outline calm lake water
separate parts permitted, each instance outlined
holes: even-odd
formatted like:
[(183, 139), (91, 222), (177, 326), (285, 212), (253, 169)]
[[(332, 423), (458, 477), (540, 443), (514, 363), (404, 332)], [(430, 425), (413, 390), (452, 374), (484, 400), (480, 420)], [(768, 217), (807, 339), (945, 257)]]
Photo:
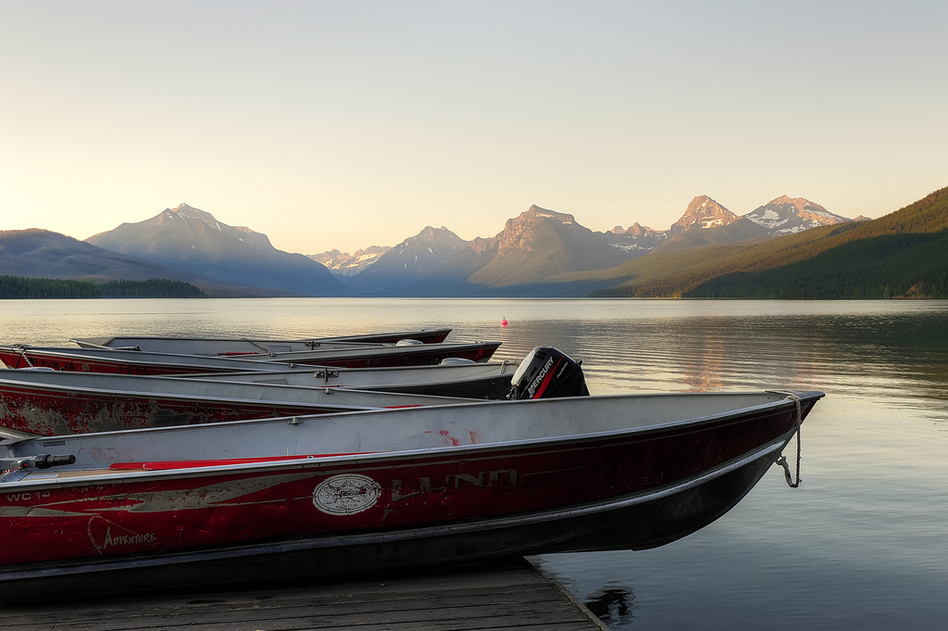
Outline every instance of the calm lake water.
[(803, 424), (802, 486), (791, 490), (776, 466), (737, 507), (715, 523), (682, 540), (655, 550), (552, 555), (532, 559), (542, 570), (560, 581), (615, 629), (890, 629), (948, 629), (948, 303), (923, 301), (847, 302), (798, 301), (568, 300), (255, 299), (248, 300), (0, 301), (0, 341), (65, 346), (71, 337), (125, 334), (285, 337), (446, 326), (455, 328), (449, 340), (502, 340), (496, 359), (520, 360), (535, 345), (553, 345), (582, 361), (591, 393), (767, 388), (818, 389), (827, 394)]

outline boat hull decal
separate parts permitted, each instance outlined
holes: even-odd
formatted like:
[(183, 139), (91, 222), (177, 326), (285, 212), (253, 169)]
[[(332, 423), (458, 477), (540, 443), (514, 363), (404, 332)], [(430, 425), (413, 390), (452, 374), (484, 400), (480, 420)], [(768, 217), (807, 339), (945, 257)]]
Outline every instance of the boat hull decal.
[(382, 493), (381, 486), (374, 480), (368, 476), (357, 474), (341, 474), (324, 479), (315, 489), (313, 495), (313, 502), (317, 509), (326, 514), (343, 516), (361, 513), (375, 505)]

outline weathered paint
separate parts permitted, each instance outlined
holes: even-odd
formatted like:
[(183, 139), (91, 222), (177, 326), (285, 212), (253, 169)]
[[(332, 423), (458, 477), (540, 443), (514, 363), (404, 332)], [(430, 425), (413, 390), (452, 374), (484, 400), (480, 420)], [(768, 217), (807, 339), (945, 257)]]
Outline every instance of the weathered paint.
[[(394, 452), (383, 458), (310, 459), (268, 463), (249, 468), (187, 468), (170, 472), (118, 472), (86, 481), (68, 475), (54, 482), (55, 470), (37, 483), (0, 483), (0, 565), (117, 554), (211, 547), (220, 545), (417, 527), (502, 516), (526, 515), (534, 512), (604, 501), (689, 479), (791, 433), (801, 418), (785, 405), (698, 425), (679, 424), (622, 437), (598, 435), (555, 444), (527, 444), (511, 450), (502, 444), (484, 446), (475, 452), (465, 452), (465, 447), (452, 447), (405, 455)], [(339, 494), (339, 510), (327, 511), (334, 492)], [(364, 492), (378, 495), (361, 501), (345, 495)], [(326, 492), (327, 479), (344, 482)]]
[(338, 407), (316, 404), (269, 402), (236, 404), (227, 400), (217, 401), (177, 400), (130, 393), (105, 394), (40, 391), (6, 387), (0, 390), (0, 425), (19, 431), (42, 435), (56, 435), (215, 422), (283, 416), (304, 415), (338, 411)]

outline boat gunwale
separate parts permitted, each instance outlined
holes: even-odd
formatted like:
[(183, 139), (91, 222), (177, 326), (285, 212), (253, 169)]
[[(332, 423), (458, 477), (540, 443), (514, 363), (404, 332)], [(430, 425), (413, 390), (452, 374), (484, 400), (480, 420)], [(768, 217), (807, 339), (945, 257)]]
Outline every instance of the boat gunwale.
[[(251, 366), (268, 364), (276, 367), (295, 366), (297, 360), (309, 361), (338, 354), (347, 357), (360, 358), (384, 351), (384, 355), (435, 353), (439, 351), (449, 352), (480, 347), (492, 348), (494, 352), (503, 344), (497, 341), (479, 342), (446, 342), (413, 346), (388, 345), (370, 348), (360, 347), (345, 349), (328, 349), (321, 351), (295, 351), (283, 353), (262, 353), (250, 355), (222, 356), (198, 355), (183, 353), (118, 349), (48, 347), (25, 345), (1, 345), (0, 350), (18, 354), (27, 360), (27, 352), (33, 351), (38, 355), (76, 362), (99, 363), (114, 365), (153, 366), (161, 362), (150, 359), (156, 356), (160, 360), (168, 359), (166, 363), (170, 365), (198, 366), (222, 370), (233, 370), (242, 365), (249, 371), (254, 371)], [(201, 363), (208, 360), (222, 364)], [(305, 366), (317, 364), (300, 364)]]
[[(15, 346), (0, 346), (0, 351), (16, 352), (26, 360), (26, 352), (33, 350), (39, 355), (56, 358), (66, 361), (93, 363), (102, 363), (110, 365), (155, 366), (157, 362), (149, 361), (149, 357), (141, 358), (146, 355), (173, 358), (168, 365), (178, 364), (189, 368), (198, 367), (222, 370), (231, 370), (230, 366), (236, 364), (234, 369), (246, 367), (247, 371), (254, 371), (251, 366), (268, 364), (262, 360), (241, 359), (239, 355), (235, 357), (215, 357), (157, 352), (135, 351), (120, 349), (95, 349), (79, 348), (75, 349), (58, 347)], [(280, 370), (288, 363), (271, 361), (276, 370)], [(97, 355), (89, 355), (88, 352), (100, 352), (109, 354)], [(218, 364), (206, 363), (205, 359), (224, 363)], [(23, 368), (7, 367), (12, 370), (23, 370)], [(132, 355), (126, 359), (126, 353)], [(136, 353), (139, 357), (135, 358)]]
[(490, 373), (491, 368), (499, 370), (494, 376), (502, 376), (508, 374), (506, 369), (519, 367), (519, 362), (508, 359), (483, 362), (472, 362), (468, 364), (434, 364), (395, 366), (361, 367), (322, 366), (313, 364), (306, 364), (284, 370), (271, 371), (267, 370), (262, 371), (252, 370), (228, 372), (223, 375), (219, 372), (207, 373), (191, 373), (168, 375), (142, 375), (146, 376), (162, 376), (169, 378), (199, 381), (203, 378), (207, 380), (224, 381), (231, 377), (238, 377), (260, 375), (260, 376), (275, 377), (285, 374), (290, 375), (313, 373), (315, 379), (322, 379), (324, 376), (314, 374), (321, 370), (328, 370), (348, 372), (369, 372), (392, 373), (412, 371), (422, 369), (456, 369), (473, 371), (473, 368), (480, 368), (486, 373)]
[[(108, 469), (102, 466), (85, 468), (65, 466), (59, 471), (78, 474), (64, 478), (38, 477), (31, 480), (29, 474), (21, 479), (10, 478), (10, 474), (0, 477), (0, 488), (28, 490), (34, 488), (68, 488), (85, 486), (101, 481), (111, 484), (120, 484), (180, 478), (200, 478), (218, 475), (268, 474), (294, 470), (316, 469), (355, 463), (360, 466), (386, 460), (413, 461), (424, 459), (456, 459), (474, 456), (484, 452), (502, 453), (527, 449), (548, 448), (569, 443), (573, 449), (589, 448), (595, 443), (623, 438), (649, 440), (649, 435), (674, 432), (692, 426), (695, 430), (724, 421), (729, 417), (753, 415), (766, 411), (775, 412), (783, 407), (797, 407), (797, 399), (786, 396), (784, 398), (698, 417), (595, 432), (460, 445), (442, 445), (430, 447), (321, 456), (317, 454), (288, 456), (260, 462), (243, 462), (171, 469), (146, 470)], [(336, 414), (284, 417), (221, 422), (212, 424), (218, 426), (266, 422), (282, 422), (300, 424), (306, 421), (329, 421), (350, 416), (383, 412), (387, 414), (411, 413), (414, 409), (373, 410), (368, 409)], [(92, 436), (200, 428), (210, 424), (152, 428), (24, 439), (4, 439), (0, 444), (15, 447), (20, 442), (31, 441), (41, 447), (43, 442), (55, 442)], [(817, 401), (825, 395), (818, 391), (755, 391), (751, 394), (795, 395), (802, 402)], [(538, 402), (534, 400), (500, 402), (486, 401), (438, 406), (438, 410), (448, 410), (455, 407), (480, 406), (502, 403), (510, 404)], [(633, 396), (657, 397), (676, 396), (665, 393)], [(630, 395), (606, 395), (599, 398), (624, 398)], [(54, 469), (34, 475), (50, 475), (58, 472)], [(178, 462), (190, 462), (214, 459), (200, 458)], [(795, 422), (795, 429), (802, 423), (802, 417)], [(703, 393), (721, 395), (742, 393)], [(81, 475), (85, 471), (97, 472), (89, 475)], [(571, 397), (576, 400), (589, 397)], [(25, 455), (12, 458), (29, 458)], [(734, 418), (733, 423), (742, 422)]]
[[(381, 409), (387, 406), (366, 406), (277, 399), (257, 399), (216, 395), (188, 394), (170, 392), (139, 390), (124, 390), (80, 385), (39, 383), (6, 378), (0, 369), (0, 386), (17, 387), (37, 392), (52, 391), (66, 394), (78, 392), (91, 393), (115, 397), (129, 396), (159, 400), (190, 401), (197, 403), (231, 403), (265, 405), (298, 405), (336, 409), (340, 413), (365, 409)], [(246, 386), (252, 388), (301, 391), (322, 391), (329, 396), (337, 392), (365, 393), (404, 399), (410, 407), (409, 399), (422, 397), (429, 399), (450, 401), (461, 404), (466, 397), (453, 397), (442, 395), (426, 395), (379, 391), (366, 387), (336, 386), (325, 385), (315, 386), (300, 386), (289, 384), (246, 382), (208, 379), (207, 382), (223, 388), (230, 385)], [(203, 381), (163, 375), (131, 375), (112, 373), (90, 373), (67, 371), (52, 371), (58, 375), (81, 375), (90, 380), (104, 376), (104, 380), (117, 380), (122, 379), (135, 380), (143, 378), (158, 382), (164, 379), (174, 379), (181, 383), (200, 385)], [(474, 401), (487, 401), (487, 399), (470, 399)], [(440, 385), (447, 382), (433, 382)]]
[(394, 349), (391, 354), (397, 354), (396, 350), (415, 349), (406, 352), (409, 354), (422, 354), (428, 351), (433, 352), (444, 350), (449, 352), (453, 350), (482, 347), (491, 348), (495, 351), (503, 344), (499, 341), (476, 341), (474, 342), (456, 342), (450, 343), (446, 342), (435, 344), (425, 344), (410, 346), (385, 345), (377, 348), (357, 347), (349, 349), (333, 349), (273, 352), (265, 354), (249, 356), (246, 361), (252, 362), (269, 360), (277, 362), (291, 362), (295, 359), (305, 360), (316, 359), (326, 356), (330, 356), (334, 353), (343, 353), (358, 357), (382, 350)]
[[(409, 339), (411, 335), (424, 334), (428, 335), (445, 333), (445, 338), (452, 332), (452, 328), (444, 327), (431, 329), (422, 329), (406, 331), (384, 332), (380, 334), (367, 333), (348, 335), (321, 337), (287, 338), (283, 339), (257, 338), (247, 336), (231, 338), (164, 336), (145, 336), (123, 335), (69, 338), (69, 341), (77, 345), (81, 348), (108, 349), (119, 349), (108, 345), (116, 340), (127, 339), (133, 340), (178, 341), (192, 342), (199, 341), (257, 343), (297, 343), (346, 342), (360, 338), (389, 337), (399, 337), (403, 335), (403, 339)], [(94, 346), (83, 346), (82, 343), (93, 343), (92, 340), (103, 340), (103, 342)]]

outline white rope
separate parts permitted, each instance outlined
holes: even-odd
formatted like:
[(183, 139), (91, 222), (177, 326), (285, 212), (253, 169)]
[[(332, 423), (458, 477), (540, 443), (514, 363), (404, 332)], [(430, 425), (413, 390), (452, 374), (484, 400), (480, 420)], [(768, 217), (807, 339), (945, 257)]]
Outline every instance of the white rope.
[(800, 397), (794, 393), (782, 391), (771, 391), (777, 394), (781, 394), (795, 402), (796, 412), (795, 426), (796, 428), (796, 439), (797, 455), (796, 459), (795, 476), (792, 476), (790, 470), (786, 457), (782, 453), (776, 461), (776, 464), (782, 466), (784, 470), (786, 481), (791, 488), (798, 488), (802, 480), (800, 476), (802, 455), (802, 442), (801, 438), (802, 426), (802, 402)]

